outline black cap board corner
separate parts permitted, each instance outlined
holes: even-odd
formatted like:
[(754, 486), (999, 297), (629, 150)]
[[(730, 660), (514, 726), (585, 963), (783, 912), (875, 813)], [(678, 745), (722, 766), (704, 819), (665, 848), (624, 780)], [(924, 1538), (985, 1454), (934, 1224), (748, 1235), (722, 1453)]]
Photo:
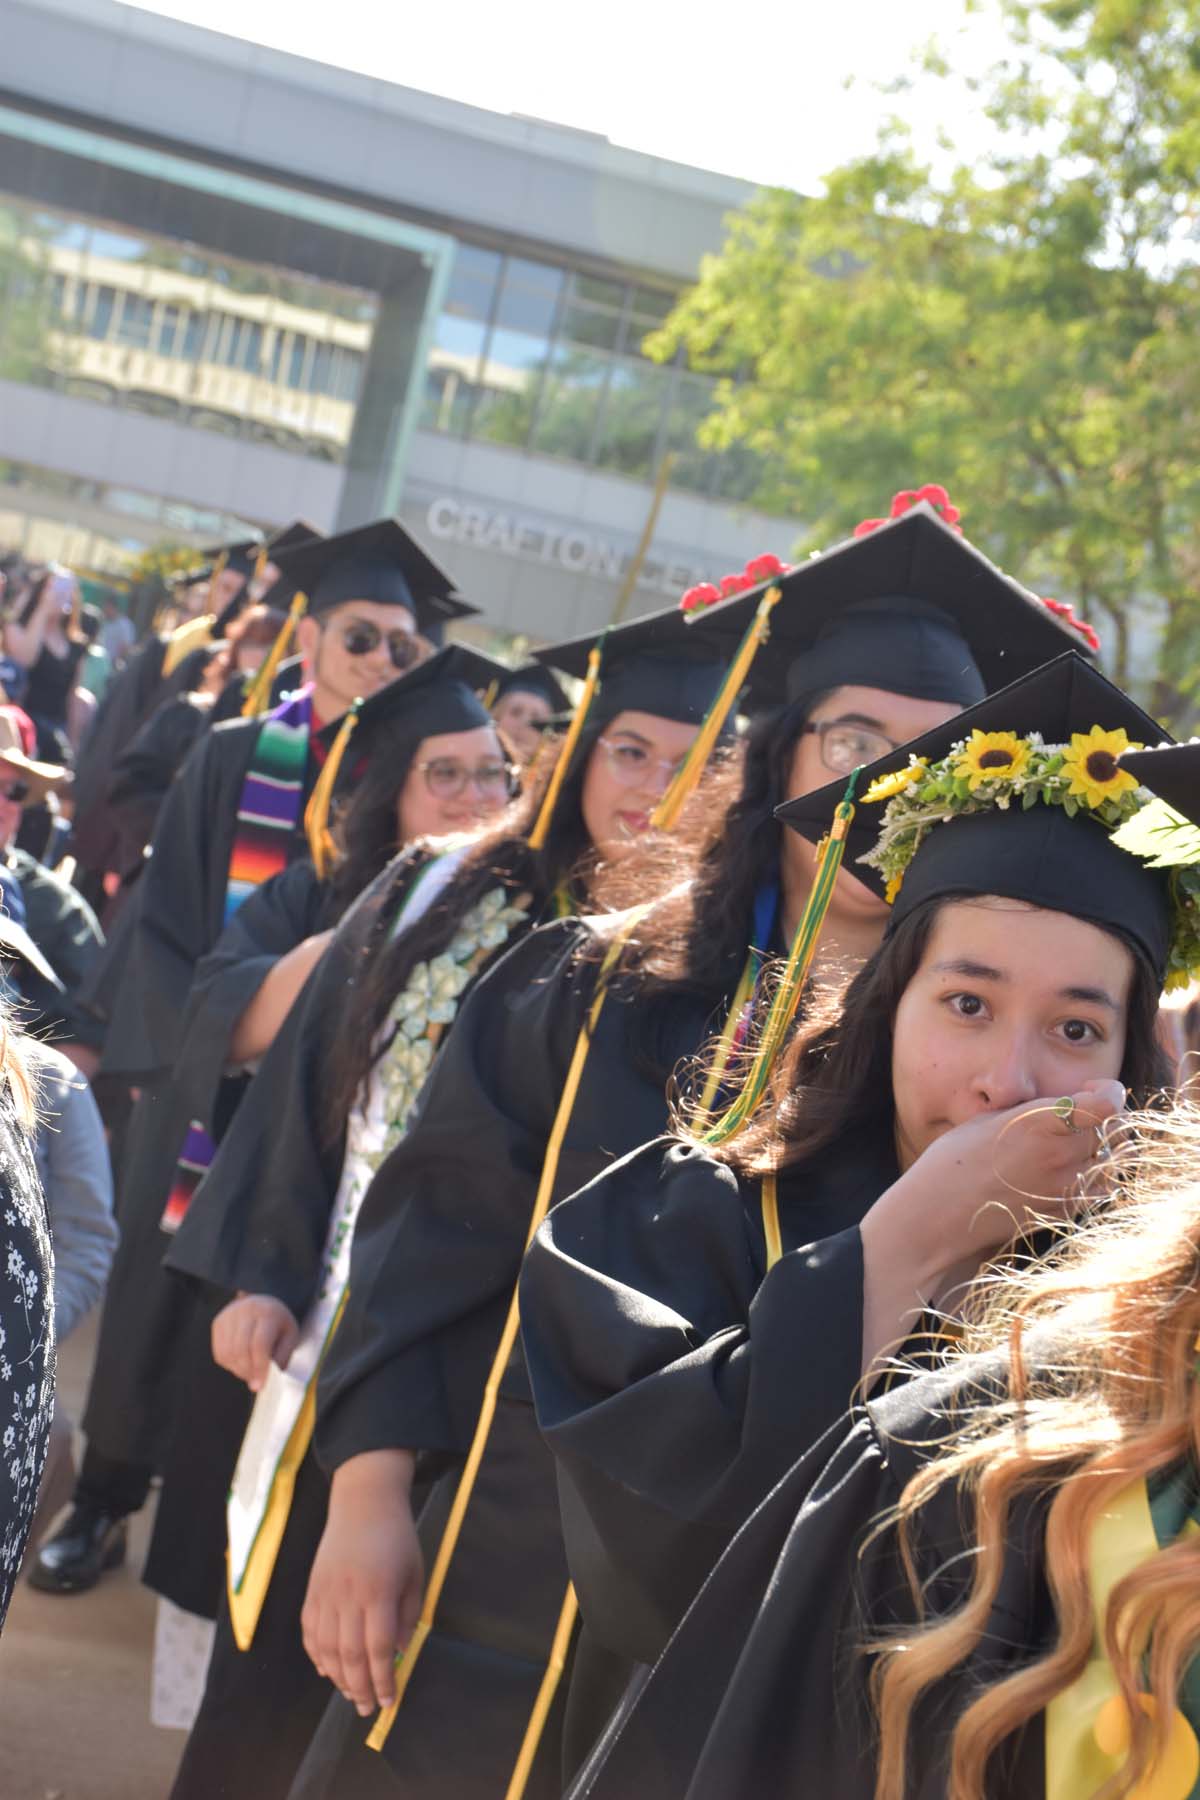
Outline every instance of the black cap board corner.
[(432, 637), (448, 622), (475, 614), (480, 610), (457, 596), (452, 580), (396, 519), (383, 519), (345, 532), (279, 550), (272, 558), (283, 574), (307, 597), (309, 614), (318, 615), (353, 600), (404, 606), (413, 614), (418, 631)]
[[(456, 644), (443, 649), (360, 702), (355, 737), (356, 748), (383, 730), (402, 729), (416, 738), (475, 729), (493, 723), (481, 697), (506, 666), (468, 646)], [(340, 728), (337, 722), (325, 728), (323, 734), (331, 739)]]
[(611, 627), (599, 636), (594, 634), (543, 647), (534, 652), (537, 662), (577, 679), (586, 678), (591, 650), (599, 644), (601, 655), (599, 690), (590, 715), (592, 721), (611, 718), (621, 711), (634, 710), (684, 723), (700, 723), (720, 688), (732, 653), (722, 635), (693, 630), (678, 605)]
[[(889, 931), (923, 899), (992, 894), (1071, 914), (1133, 938), (1157, 971), (1164, 969), (1169, 937), (1168, 893), (1166, 879), (1114, 844), (1108, 831), (1085, 811), (1071, 818), (1062, 807), (1039, 804), (1027, 811), (1015, 806), (958, 816), (931, 827), (911, 861), (889, 919)], [(861, 770), (856, 786), (859, 797), (880, 777), (903, 770), (914, 758), (937, 763), (975, 731), (1039, 735), (1046, 744), (1064, 743), (1096, 726), (1108, 731), (1124, 729), (1131, 741), (1147, 745), (1169, 741), (1169, 733), (1073, 649)], [(776, 817), (816, 845), (825, 836), (847, 789), (845, 778), (790, 800), (776, 810)], [(843, 867), (883, 898), (885, 883), (879, 871), (859, 860), (875, 847), (886, 806), (859, 802), (849, 829)]]
[(570, 712), (571, 706), (567, 693), (548, 668), (533, 660), (514, 669), (506, 667), (503, 674), (499, 677), (493, 704), (511, 693), (532, 693), (547, 703), (554, 717)]
[(840, 685), (867, 686), (962, 706), (973, 703), (1066, 651), (1085, 652), (1084, 639), (1039, 599), (999, 569), (924, 501), (863, 536), (846, 540), (742, 594), (688, 614), (692, 630), (722, 635), (731, 655), (769, 586), (778, 586), (782, 595), (771, 616), (769, 647), (755, 658), (747, 684), (752, 701), (764, 709)]

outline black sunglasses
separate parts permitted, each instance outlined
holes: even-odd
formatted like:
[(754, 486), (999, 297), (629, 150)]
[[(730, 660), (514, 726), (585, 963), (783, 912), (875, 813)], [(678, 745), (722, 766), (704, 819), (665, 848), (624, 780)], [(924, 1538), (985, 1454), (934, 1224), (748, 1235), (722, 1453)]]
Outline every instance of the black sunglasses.
[(14, 780), (0, 785), (0, 796), (15, 804), (22, 804), (27, 800), (31, 792), (30, 783), (18, 780)]
[(415, 665), (419, 655), (419, 645), (413, 633), (398, 628), (385, 633), (373, 622), (361, 620), (350, 622), (340, 627), (342, 641), (348, 653), (353, 656), (364, 656), (374, 651), (385, 640), (393, 667), (401, 673)]

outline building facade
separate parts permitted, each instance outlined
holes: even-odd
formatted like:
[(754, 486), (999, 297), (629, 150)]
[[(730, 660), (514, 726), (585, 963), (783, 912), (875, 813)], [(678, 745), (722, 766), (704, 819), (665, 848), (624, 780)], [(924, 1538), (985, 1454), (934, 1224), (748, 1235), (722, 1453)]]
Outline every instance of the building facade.
[(650, 510), (656, 474), (671, 453), (669, 483), (631, 610), (664, 606), (694, 580), (718, 577), (765, 548), (787, 554), (800, 526), (751, 508), (757, 470), (748, 454), (699, 449), (695, 429), (711, 405), (711, 377), (647, 357), (643, 346), (752, 190), (743, 183), (617, 148), (590, 134), (484, 111), (264, 49), (105, 0), (0, 0), (0, 544), (116, 573), (161, 541), (203, 543), (302, 517), (329, 531), (394, 511), (430, 546), (500, 633), (537, 640), (592, 631), (607, 621)]

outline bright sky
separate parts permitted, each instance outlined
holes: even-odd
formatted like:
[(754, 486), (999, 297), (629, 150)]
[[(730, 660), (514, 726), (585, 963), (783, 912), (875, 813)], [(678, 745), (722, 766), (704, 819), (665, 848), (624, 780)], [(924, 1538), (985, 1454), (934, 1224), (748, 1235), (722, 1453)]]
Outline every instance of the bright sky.
[(441, 0), (440, 4), (346, 0), (319, 5), (286, 0), (150, 0), (147, 9), (286, 51), (501, 112), (524, 113), (604, 134), (615, 143), (752, 180), (812, 191), (825, 171), (872, 146), (880, 117), (894, 110), (912, 118), (926, 144), (941, 127), (966, 156), (983, 141), (976, 99), (964, 84), (922, 79), (911, 94), (898, 100), (881, 97), (877, 88), (905, 71), (912, 56), (934, 33), (956, 67), (982, 67), (1004, 54), (1004, 38), (991, 0), (967, 17), (964, 0), (732, 0), (718, 6), (711, 0), (603, 0), (597, 5), (561, 0)]

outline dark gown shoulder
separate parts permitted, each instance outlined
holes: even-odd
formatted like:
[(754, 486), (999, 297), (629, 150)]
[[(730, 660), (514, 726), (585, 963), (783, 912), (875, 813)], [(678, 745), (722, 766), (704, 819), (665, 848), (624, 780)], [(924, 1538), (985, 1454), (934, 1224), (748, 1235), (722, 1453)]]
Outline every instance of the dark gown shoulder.
[[(846, 1800), (873, 1800), (875, 1724), (862, 1645), (873, 1633), (914, 1625), (919, 1611), (889, 1518), (908, 1481), (979, 1401), (995, 1397), (1004, 1367), (998, 1359), (963, 1359), (898, 1386), (837, 1422), (789, 1471), (744, 1523), (710, 1573), (651, 1673), (610, 1724), (568, 1800), (614, 1800), (636, 1791), (640, 1800), (715, 1800), (761, 1792), (795, 1800), (820, 1792)], [(1043, 1654), (1054, 1631), (1043, 1565), (1044, 1493), (1021, 1499), (1009, 1529), (1005, 1570), (980, 1642), (966, 1663), (924, 1699), (912, 1726), (911, 1800), (944, 1800), (947, 1780), (947, 1747), (954, 1722), (978, 1687)], [(973, 1575), (968, 1504), (952, 1482), (923, 1510), (911, 1544), (927, 1616), (948, 1615), (965, 1602)], [(1042, 1792), (1042, 1731), (1037, 1723), (998, 1752), (988, 1778), (988, 1800), (1036, 1800)]]

